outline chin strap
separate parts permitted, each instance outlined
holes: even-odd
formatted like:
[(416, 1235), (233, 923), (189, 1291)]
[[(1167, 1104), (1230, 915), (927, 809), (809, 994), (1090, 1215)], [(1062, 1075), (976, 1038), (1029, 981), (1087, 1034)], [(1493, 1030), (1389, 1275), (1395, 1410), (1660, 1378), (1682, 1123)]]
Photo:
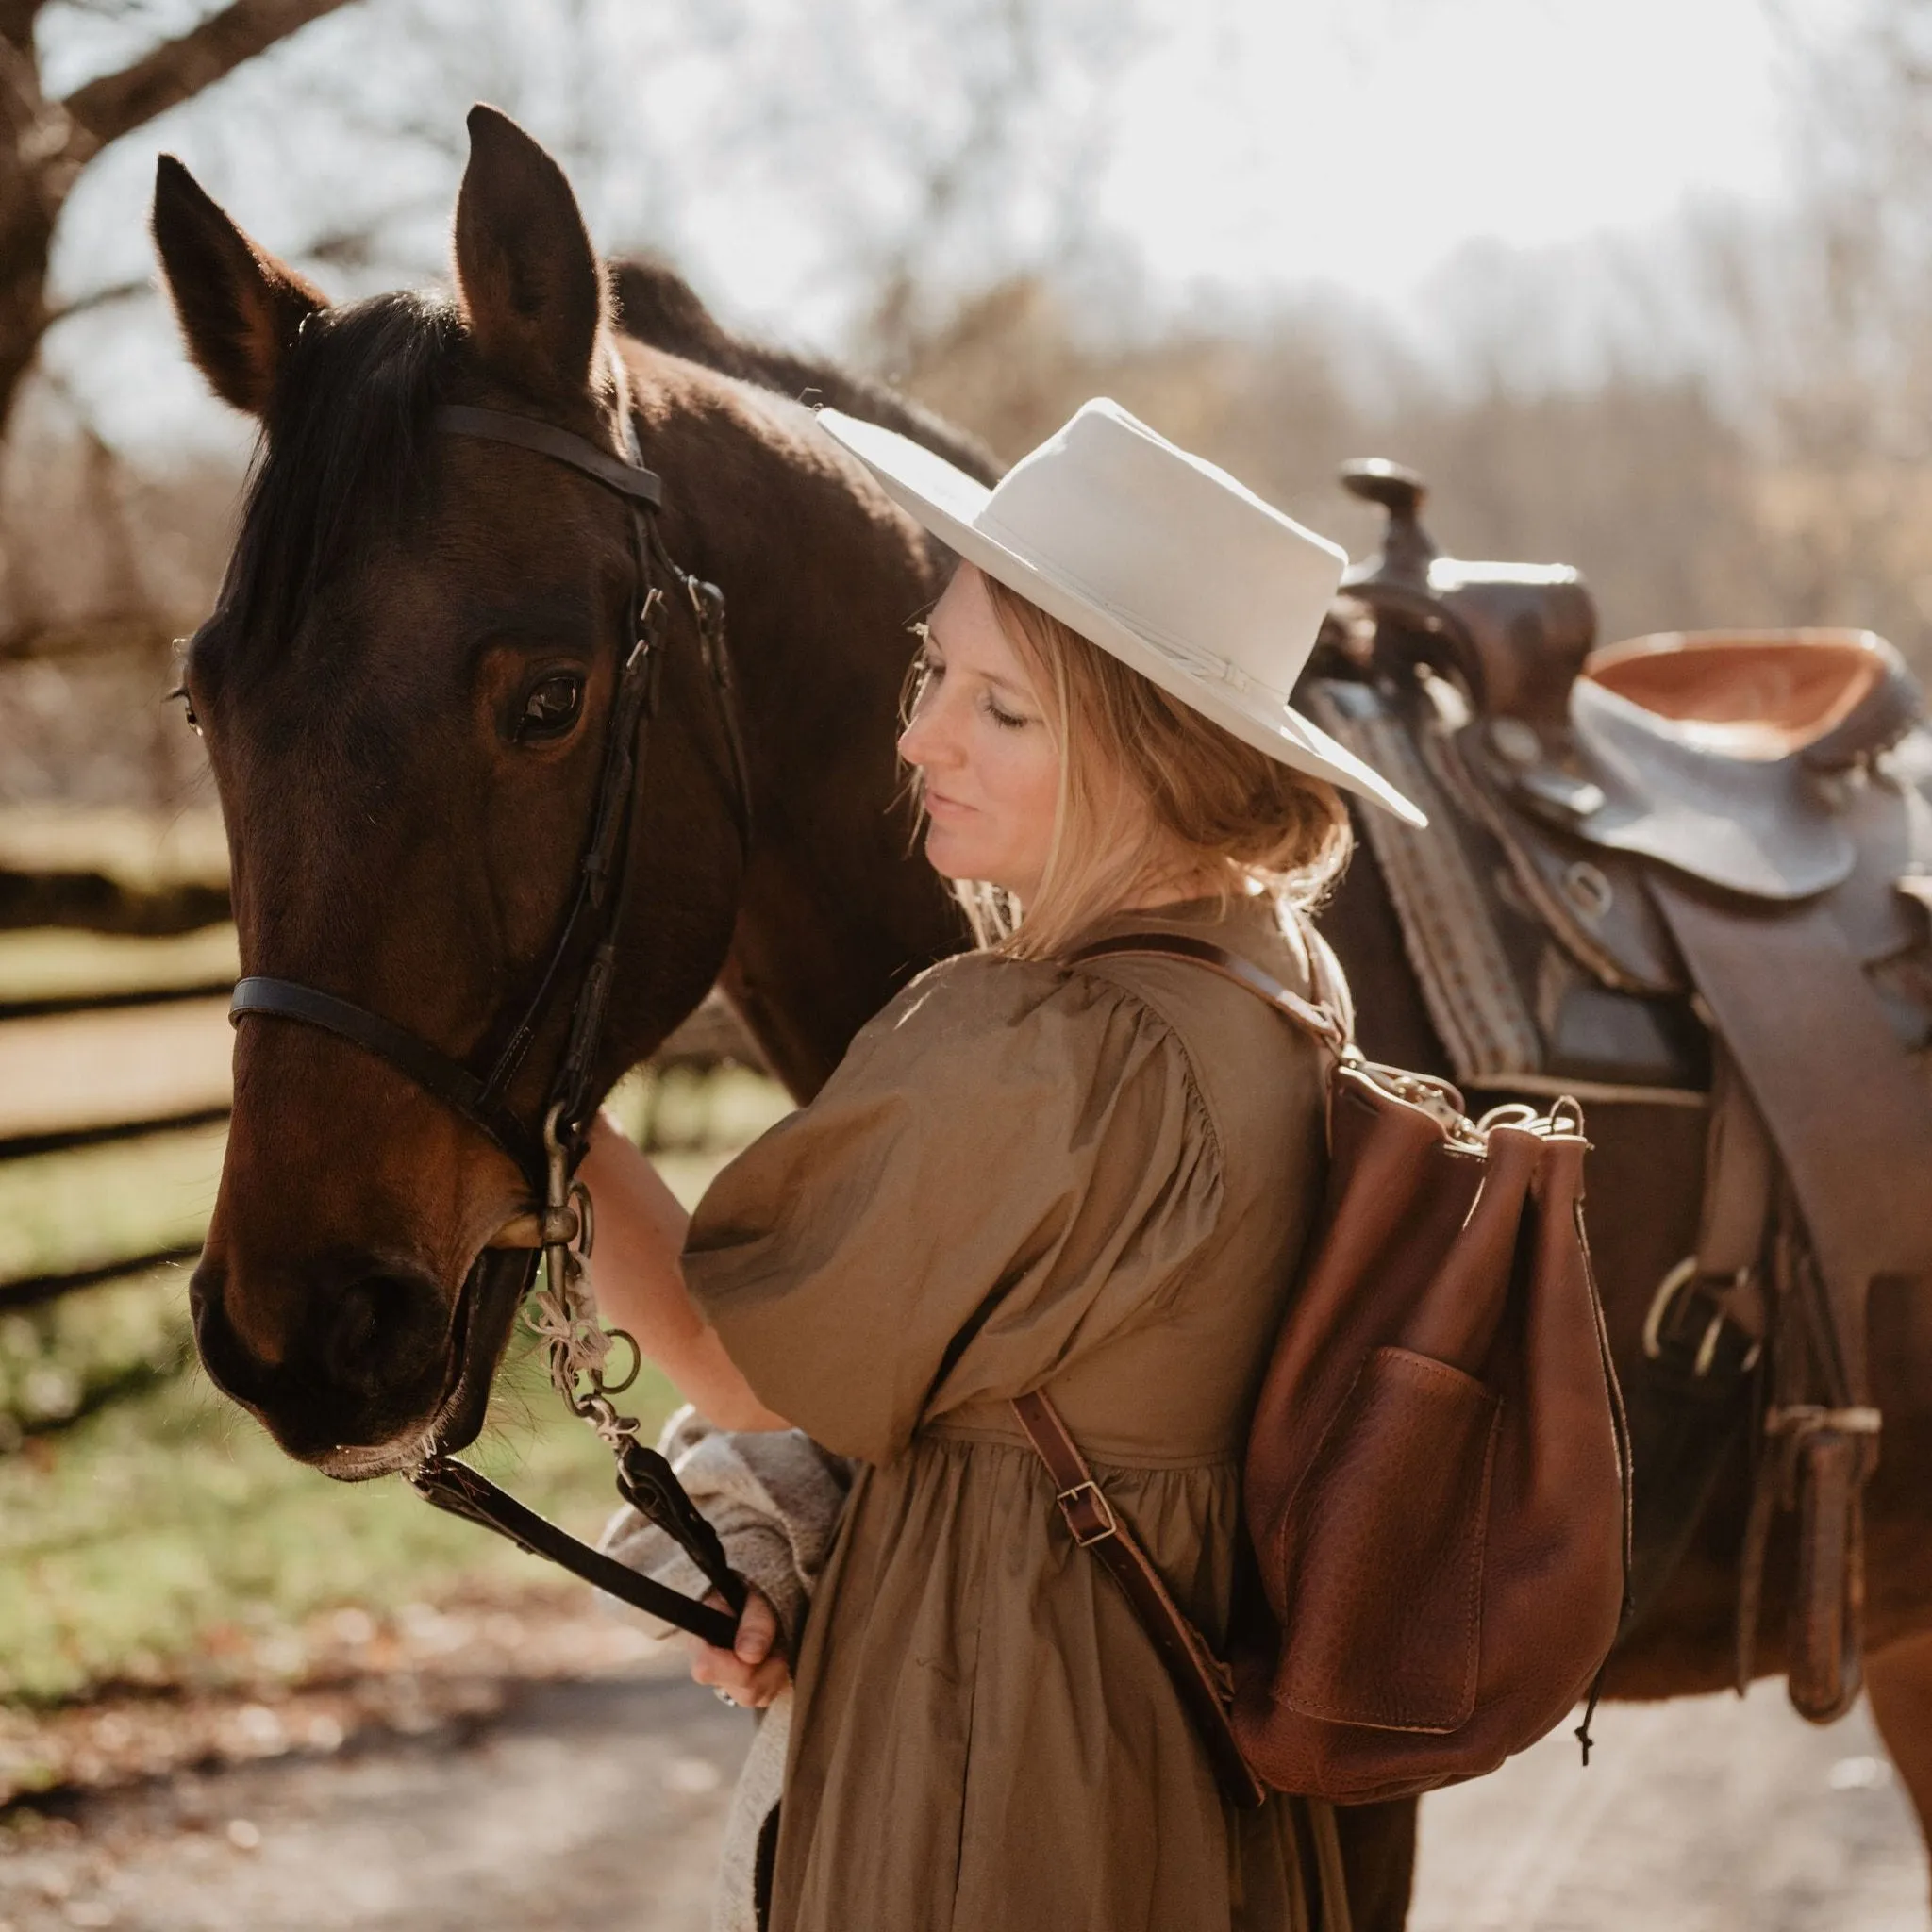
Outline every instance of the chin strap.
[[(693, 1600), (616, 1561), (522, 1505), (471, 1466), (431, 1450), (410, 1474), (411, 1485), (435, 1506), (486, 1526), (646, 1613), (692, 1633), (720, 1648), (731, 1647), (748, 1591), (729, 1564), (718, 1533), (687, 1495), (666, 1457), (641, 1439), (639, 1419), (619, 1412), (614, 1400), (633, 1385), (642, 1363), (637, 1343), (625, 1331), (605, 1328), (598, 1316), (585, 1263), (594, 1243), (594, 1223), (589, 1191), (575, 1176), (574, 1142), (564, 1133), (565, 1101), (554, 1102), (545, 1118), (546, 1183), (541, 1229), (542, 1284), (528, 1296), (524, 1317), (543, 1344), (550, 1381), (568, 1407), (595, 1430), (616, 1457), (618, 1491), (645, 1519), (665, 1531), (690, 1555), (727, 1606), (725, 1611)], [(620, 1341), (631, 1351), (626, 1373), (614, 1381), (608, 1373), (609, 1357)]]

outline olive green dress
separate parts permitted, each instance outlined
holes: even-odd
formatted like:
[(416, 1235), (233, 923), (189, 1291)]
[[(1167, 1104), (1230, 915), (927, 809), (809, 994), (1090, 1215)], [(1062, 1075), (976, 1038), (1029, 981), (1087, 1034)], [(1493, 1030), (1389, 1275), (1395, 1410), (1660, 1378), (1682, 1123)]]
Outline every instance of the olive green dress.
[[(1240, 1467), (1247, 1422), (1324, 1180), (1324, 1059), (1315, 1044), (1249, 993), (1196, 965), (1136, 957), (1073, 968), (973, 954), (933, 968), (865, 1028), (823, 1092), (726, 1168), (698, 1208), (685, 1257), (690, 1287), (759, 1398), (861, 1467), (795, 1663), (796, 1709), (776, 1852), (774, 1932), (1211, 1932), (1305, 1925), (1295, 1834), (1285, 1803), (1240, 1815), (1225, 1807), (1176, 1694), (1118, 1589), (1064, 1529), (1049, 1482), (1006, 1403), (1044, 1386), (1183, 1606), (1217, 1642), (1224, 1631), (1239, 1539)], [(1260, 901), (1127, 916), (1109, 930), (1163, 926), (1212, 936), (1307, 992), (1307, 957)]]

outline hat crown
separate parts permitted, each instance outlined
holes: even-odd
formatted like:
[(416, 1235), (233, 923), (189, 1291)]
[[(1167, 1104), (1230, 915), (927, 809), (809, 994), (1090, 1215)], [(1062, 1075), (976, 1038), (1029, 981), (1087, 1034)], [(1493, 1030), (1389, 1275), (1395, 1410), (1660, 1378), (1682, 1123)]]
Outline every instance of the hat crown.
[(1294, 708), (1290, 696), (1313, 649), (1347, 560), (1341, 550), (1278, 512), (1218, 467), (1177, 448), (1110, 401), (1098, 398), (991, 489), (926, 445), (875, 425), (825, 409), (820, 425), (871, 472), (891, 497), (958, 555), (1238, 739), (1281, 763), (1374, 800), (1414, 826), (1426, 823), (1414, 805), (1358, 756)]
[(1180, 653), (1222, 659), (1252, 681), (1285, 697), (1300, 675), (1347, 560), (1344, 552), (1271, 507), (1226, 472), (1172, 444), (1108, 398), (1087, 403), (1057, 434), (1016, 464), (996, 486), (976, 521), (980, 527), (1097, 603), (1151, 641)]

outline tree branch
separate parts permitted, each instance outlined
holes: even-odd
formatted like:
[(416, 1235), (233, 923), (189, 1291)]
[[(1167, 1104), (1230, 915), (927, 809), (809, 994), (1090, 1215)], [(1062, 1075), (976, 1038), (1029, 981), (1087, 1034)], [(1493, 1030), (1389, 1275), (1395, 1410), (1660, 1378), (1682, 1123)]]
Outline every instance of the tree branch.
[(162, 42), (122, 71), (87, 82), (60, 104), (72, 125), (69, 158), (78, 161), (224, 78), (228, 73), (311, 22), (346, 5), (350, 0), (235, 0), (179, 38)]
[[(359, 269), (384, 259), (377, 253), (378, 237), (374, 224), (329, 231), (308, 243), (283, 251), (291, 263), (313, 262)], [(158, 292), (158, 284), (152, 271), (141, 275), (100, 286), (70, 299), (48, 312), (45, 325), (48, 331), (76, 316)], [(413, 269), (414, 263), (399, 264)]]
[(99, 287), (49, 310), (45, 322), (47, 331), (73, 317), (155, 292), (156, 277), (151, 274)]

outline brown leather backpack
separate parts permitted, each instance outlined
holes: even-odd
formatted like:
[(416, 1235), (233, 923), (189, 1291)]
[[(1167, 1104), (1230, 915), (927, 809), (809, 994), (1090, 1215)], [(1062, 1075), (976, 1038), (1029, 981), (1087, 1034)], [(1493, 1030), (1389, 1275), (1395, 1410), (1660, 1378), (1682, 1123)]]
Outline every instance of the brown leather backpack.
[(1098, 941), (1073, 959), (1155, 953), (1208, 966), (1256, 993), (1337, 1051), (1329, 1093), (1330, 1175), (1323, 1220), (1279, 1336), (1249, 1438), (1245, 1514), (1273, 1627), (1238, 1641), (1231, 1672), (1187, 1621), (1106, 1498), (1044, 1394), (1024, 1396), (1014, 1407), (1053, 1475), (1069, 1526), (1122, 1583), (1190, 1707), (1230, 1798), (1250, 1805), (1271, 1788), (1349, 1804), (1400, 1797), (1488, 1773), (1552, 1729), (1591, 1687), (1617, 1632), (1626, 1592), (1629, 1508), (1628, 1442), (1582, 1223), (1583, 1124), (1573, 1102), (1539, 1117), (1527, 1107), (1502, 1108), (1474, 1124), (1445, 1082), (1365, 1064), (1349, 1044), (1340, 999), (1319, 1006), (1291, 993), (1246, 960), (1189, 934), (1149, 933)]

